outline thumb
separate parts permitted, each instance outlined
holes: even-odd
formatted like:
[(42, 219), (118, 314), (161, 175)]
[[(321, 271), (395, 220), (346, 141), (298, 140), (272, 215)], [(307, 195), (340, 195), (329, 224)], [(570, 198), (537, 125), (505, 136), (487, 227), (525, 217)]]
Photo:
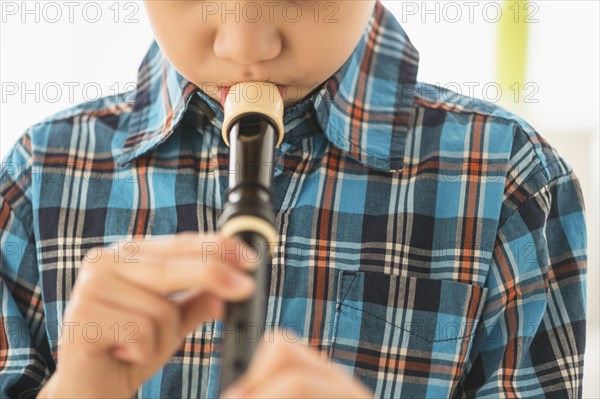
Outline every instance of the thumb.
[(185, 300), (180, 304), (181, 324), (180, 323), (182, 338), (184, 338), (191, 331), (197, 328), (201, 323), (215, 319), (219, 319), (224, 316), (225, 308), (225, 304), (223, 300), (213, 294), (207, 292), (203, 292)]

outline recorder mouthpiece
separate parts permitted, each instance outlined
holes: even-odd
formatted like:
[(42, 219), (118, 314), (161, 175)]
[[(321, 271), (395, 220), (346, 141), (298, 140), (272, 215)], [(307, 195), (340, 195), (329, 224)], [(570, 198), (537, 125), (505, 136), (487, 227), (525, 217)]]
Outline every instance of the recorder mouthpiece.
[(245, 115), (259, 114), (269, 119), (272, 124), (276, 127), (278, 134), (276, 145), (277, 147), (283, 139), (284, 133), (283, 117), (284, 103), (279, 89), (276, 84), (265, 82), (254, 81), (238, 83), (232, 86), (225, 95), (223, 102), (224, 118), (222, 129), (222, 138), (229, 147), (229, 134), (233, 122)]

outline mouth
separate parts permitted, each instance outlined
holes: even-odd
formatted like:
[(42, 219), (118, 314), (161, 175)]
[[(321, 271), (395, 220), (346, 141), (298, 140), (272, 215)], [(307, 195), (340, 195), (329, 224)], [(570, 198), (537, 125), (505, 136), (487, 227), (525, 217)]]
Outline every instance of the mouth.
[[(222, 107), (223, 106), (228, 93), (231, 87), (232, 86), (219, 86), (219, 90), (221, 102)], [(285, 85), (277, 84), (275, 85), (278, 89), (282, 99), (284, 98), (285, 89)]]

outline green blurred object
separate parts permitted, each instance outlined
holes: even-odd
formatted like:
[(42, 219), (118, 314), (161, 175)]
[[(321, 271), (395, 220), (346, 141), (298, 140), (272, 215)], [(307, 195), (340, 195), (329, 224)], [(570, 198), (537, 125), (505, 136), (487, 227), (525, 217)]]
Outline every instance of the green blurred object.
[(530, 18), (529, 12), (531, 8), (528, 1), (516, 0), (504, 0), (502, 7), (502, 15), (498, 23), (497, 38), (496, 67), (497, 82), (502, 90), (502, 95), (501, 100), (504, 105), (512, 107), (519, 107), (522, 102), (522, 95), (526, 81), (527, 40), (529, 23), (533, 22)]

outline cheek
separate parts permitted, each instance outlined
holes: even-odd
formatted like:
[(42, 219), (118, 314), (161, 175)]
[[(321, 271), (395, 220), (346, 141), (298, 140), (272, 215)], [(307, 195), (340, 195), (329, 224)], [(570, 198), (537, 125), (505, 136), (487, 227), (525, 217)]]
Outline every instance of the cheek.
[(209, 59), (212, 51), (212, 45), (214, 36), (211, 32), (211, 28), (206, 24), (197, 23), (193, 10), (175, 9), (163, 9), (148, 7), (148, 13), (155, 38), (164, 54), (180, 73), (189, 77), (193, 77), (194, 71), (199, 69), (203, 61)]
[(208, 36), (201, 32), (189, 31), (184, 34), (176, 35), (166, 34), (157, 40), (164, 54), (180, 73), (193, 81), (197, 71), (203, 69), (207, 59), (210, 59), (210, 47), (207, 46)]

